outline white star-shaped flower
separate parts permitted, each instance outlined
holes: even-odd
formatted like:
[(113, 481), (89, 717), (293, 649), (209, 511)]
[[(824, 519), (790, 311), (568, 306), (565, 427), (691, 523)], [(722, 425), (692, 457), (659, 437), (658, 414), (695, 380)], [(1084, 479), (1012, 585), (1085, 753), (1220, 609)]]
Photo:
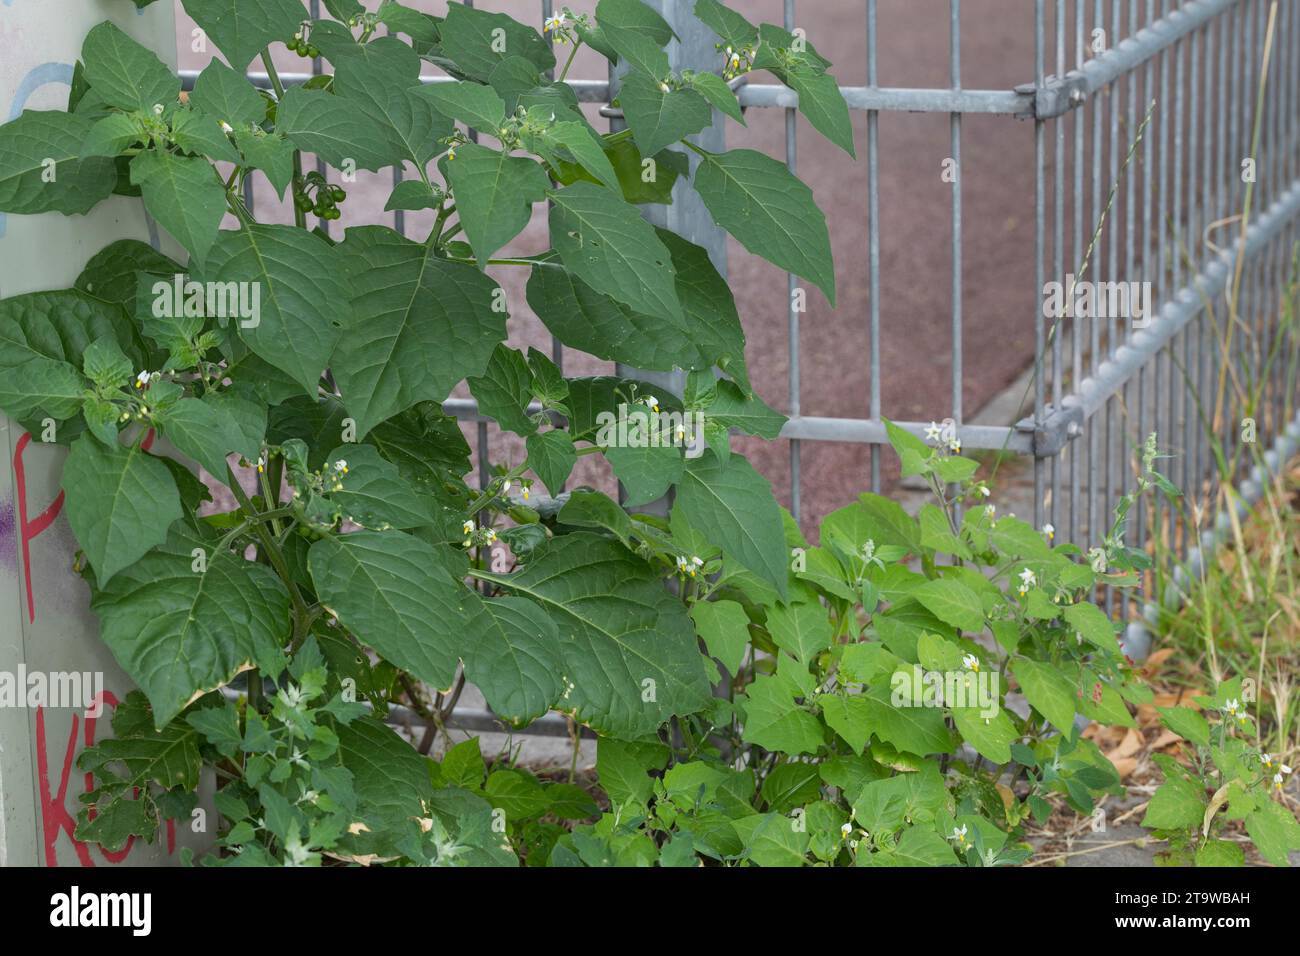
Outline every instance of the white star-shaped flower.
[(937, 441), (941, 438), (942, 432), (941, 426), (936, 421), (931, 421), (929, 425), (926, 427), (925, 434), (926, 439), (930, 441)]
[(972, 654), (968, 654), (963, 657), (963, 665), (969, 670), (978, 672), (980, 668), (980, 664), (978, 658)]
[(1023, 595), (1029, 590), (1028, 589), (1036, 585), (1037, 581), (1036, 576), (1030, 569), (1025, 568), (1018, 574), (1021, 581), (1020, 593)]

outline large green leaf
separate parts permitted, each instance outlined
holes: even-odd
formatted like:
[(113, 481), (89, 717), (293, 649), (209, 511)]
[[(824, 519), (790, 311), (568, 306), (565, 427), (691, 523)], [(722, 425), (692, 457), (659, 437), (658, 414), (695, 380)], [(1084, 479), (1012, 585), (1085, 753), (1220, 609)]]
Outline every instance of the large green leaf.
[(186, 157), (151, 149), (136, 156), (131, 162), (131, 182), (140, 187), (146, 208), (171, 235), (190, 252), (193, 263), (203, 263), (217, 238), (219, 228), (226, 211), (226, 195), (215, 169), (208, 160), (197, 157)]
[(913, 596), (939, 619), (960, 629), (977, 633), (983, 630), (984, 624), (983, 606), (978, 595), (967, 586), (955, 580), (945, 578), (928, 581), (914, 590)]
[[(401, 59), (384, 57), (352, 57), (339, 62), (333, 87), (338, 96), (354, 103), (386, 132), (392, 155), (411, 162), (421, 170), (442, 147), (439, 140), (451, 133), (452, 124), (420, 89), (418, 63), (412, 63), (413, 71), (407, 74), (400, 69)], [(404, 47), (400, 41), (388, 41)]]
[(433, 546), (405, 533), (363, 531), (322, 538), (310, 547), (307, 563), (320, 600), (349, 631), (392, 663), (437, 688), (450, 688), (475, 615), (479, 612), (475, 596), (450, 577)]
[(397, 466), (381, 457), (379, 452), (373, 445), (350, 443), (336, 448), (326, 456), (327, 463), (346, 462), (347, 473), (337, 476), (342, 488), (331, 493), (330, 499), (341, 507), (345, 518), (363, 527), (375, 530), (408, 529), (427, 526), (433, 523), (429, 510), (411, 485), (401, 475)]
[(144, 360), (134, 344), (131, 326), (124, 313), (113, 305), (78, 290), (61, 290), (27, 294), (0, 300), (0, 369), (18, 367), (36, 356), (80, 366), (84, 354), (93, 342), (106, 338), (117, 341), (135, 363)]
[(559, 706), (604, 734), (632, 738), (651, 733), (672, 715), (693, 713), (708, 702), (708, 683), (693, 627), (682, 604), (668, 593), (655, 569), (613, 540), (580, 531), (554, 539), (520, 571), (507, 575), (480, 573), (484, 577), (539, 603), (559, 626), (567, 691)]
[(750, 640), (748, 617), (740, 604), (733, 601), (699, 601), (691, 608), (691, 614), (699, 633), (711, 655), (717, 658), (732, 675), (737, 673), (748, 649)]
[(85, 78), (93, 90), (109, 104), (128, 111), (149, 111), (158, 103), (166, 106), (175, 103), (181, 86), (179, 78), (151, 51), (129, 36), (111, 22), (105, 21), (92, 28), (84, 40), (81, 58), (85, 66)]
[(477, 403), (479, 412), (496, 420), (501, 428), (525, 437), (532, 435), (538, 429), (538, 423), (526, 413), (533, 390), (533, 374), (523, 354), (502, 342), (495, 347), (481, 376), (471, 376), (467, 384)]
[(505, 117), (505, 105), (501, 97), (493, 87), (479, 83), (458, 81), (454, 82), (430, 84), (422, 88), (421, 95), (432, 103), (433, 107), (444, 116), (465, 123), (467, 127), (493, 134), (497, 131)]
[(212, 475), (222, 481), (226, 480), (226, 459), (229, 454), (237, 452), (248, 460), (256, 460), (260, 451), (260, 444), (249, 441), (229, 407), (204, 399), (184, 398), (159, 410), (156, 419), (162, 435), (182, 453), (194, 459)]
[(1052, 665), (1024, 658), (1016, 658), (1012, 664), (1012, 671), (1030, 705), (1054, 725), (1058, 730), (1067, 735), (1072, 734), (1076, 705), (1075, 688), (1067, 678)]
[(24, 362), (13, 366), (5, 365), (0, 380), (0, 409), (19, 422), (38, 421), (48, 416), (60, 421), (65, 421), (75, 416), (81, 408), (88, 384), (75, 367), (68, 363), (39, 356), (35, 356)]
[(835, 302), (835, 282), (832, 252), (825, 217), (814, 201), (812, 191), (779, 162), (755, 150), (741, 149), (720, 153), (704, 152), (693, 183), (714, 219), (750, 252), (761, 256), (780, 267), (812, 282), (823, 291), (832, 306)]
[(299, 0), (259, 0), (255, 4), (244, 0), (181, 0), (184, 9), (219, 48), (234, 69), (243, 72), (252, 59), (273, 43), (283, 43), (293, 36), (305, 16), (305, 9)]
[(259, 289), (260, 311), (256, 325), (248, 327), (236, 321), (238, 334), (255, 354), (292, 376), (311, 397), (317, 394), (319, 379), (339, 339), (352, 320), (351, 298), (353, 291), (338, 249), (315, 235), (289, 225), (248, 225), (240, 230), (222, 231), (205, 264), (202, 277), (211, 281), (253, 283)]
[(747, 688), (741, 705), (745, 716), (742, 738), (745, 742), (755, 744), (769, 750), (793, 756), (803, 753), (816, 753), (824, 741), (824, 732), (821, 724), (814, 715), (798, 705), (795, 698), (811, 696), (789, 676), (785, 668), (779, 667), (777, 674), (760, 676)]
[(670, 317), (643, 314), (598, 291), (550, 259), (535, 265), (527, 287), (528, 304), (565, 344), (605, 359), (651, 370), (706, 369), (716, 363), (730, 370), (743, 370), (745, 338), (730, 289), (715, 268), (704, 249), (663, 229), (655, 233), (669, 251), (676, 273), (674, 286), (683, 310), (683, 323), (674, 322)]
[(710, 449), (700, 457), (689, 461), (679, 489), (676, 504), (689, 524), (722, 549), (726, 555), (774, 585), (783, 600), (787, 594), (790, 558), (785, 546), (781, 514), (769, 484), (741, 455), (732, 455), (725, 465)]
[(170, 472), (162, 462), (136, 446), (107, 446), (86, 433), (74, 441), (64, 466), (62, 479), (68, 520), (79, 544), (95, 572), (100, 587), (104, 587), (119, 571), (132, 565), (151, 548), (165, 541), (170, 526), (182, 513), (179, 496)]
[(808, 665), (816, 654), (830, 647), (833, 633), (827, 613), (819, 602), (804, 603), (770, 608), (767, 614), (767, 628), (776, 644), (802, 663)]
[(675, 286), (676, 271), (669, 252), (652, 227), (629, 205), (611, 201), (607, 190), (588, 182), (578, 182), (564, 189), (548, 192), (554, 204), (550, 216), (552, 241), (564, 264), (579, 278), (593, 288), (636, 310), (680, 324), (685, 319)]
[(498, 342), (506, 337), (506, 314), (497, 304), (504, 300), (495, 282), (470, 266), (435, 257), (427, 246), (406, 239), (387, 227), (369, 226), (351, 228), (338, 250), (349, 277), (353, 312), (330, 363), (349, 412), (356, 420), (359, 435), (366, 435), (374, 425), (423, 400), (441, 401), (461, 379), (482, 374)]
[(650, 156), (688, 136), (698, 132), (711, 124), (713, 115), (709, 102), (691, 88), (664, 89), (658, 81), (641, 74), (630, 74), (625, 79), (619, 91), (618, 99), (638, 147), (643, 155)]
[(84, 214), (112, 193), (117, 183), (115, 160), (110, 157), (97, 156), (82, 159), (82, 146), (94, 124), (94, 120), (60, 111), (27, 111), (0, 127), (0, 212), (31, 214), (53, 211), (69, 215)]
[(439, 164), (453, 192), (461, 221), (480, 268), (485, 268), (490, 257), (523, 230), (531, 218), (533, 204), (545, 198), (548, 181), (542, 166), (530, 158), (516, 156), (470, 143), (457, 148), (455, 159), (445, 158)]
[(505, 597), (482, 602), (484, 609), (463, 652), (467, 677), (481, 690), (494, 714), (517, 725), (523, 725), (543, 714), (558, 701), (564, 689), (562, 681), (563, 665), (559, 631), (555, 622), (539, 605), (521, 598)]
[(1149, 828), (1175, 830), (1198, 826), (1202, 824), (1207, 804), (1204, 789), (1199, 783), (1181, 776), (1171, 776), (1156, 790), (1147, 806), (1142, 825)]
[(336, 169), (344, 169), (351, 165), (355, 168), (375, 171), (400, 162), (403, 157), (394, 147), (386, 129), (355, 101), (320, 90), (293, 87), (286, 92), (278, 107), (276, 129), (303, 151), (314, 153)]
[(868, 725), (876, 737), (899, 750), (922, 756), (935, 753), (951, 753), (953, 749), (952, 737), (945, 724), (944, 711), (938, 707), (917, 706), (918, 702), (905, 700), (899, 705), (893, 704), (891, 687), (882, 687), (856, 699), (862, 701)]
[(506, 15), (472, 8), (459, 3), (449, 4), (446, 18), (439, 24), (440, 50), (464, 75), (485, 83), (496, 66), (510, 57), (523, 57), (533, 64), (540, 73), (550, 70), (557, 65), (550, 44), (535, 30)]
[(526, 441), (528, 467), (540, 478), (552, 496), (559, 496), (576, 462), (576, 453), (572, 440), (567, 431), (560, 429), (553, 429), (547, 432), (531, 434)]
[(102, 623), (102, 637), (124, 669), (146, 693), (152, 706), (156, 725), (161, 729), (195, 697), (222, 686), (253, 664), (262, 652), (280, 647), (289, 635), (289, 595), (270, 568), (250, 562), (230, 551), (217, 551), (215, 541), (180, 527), (167, 536), (165, 543), (119, 574), (93, 598), (92, 606)]
[(265, 118), (266, 103), (246, 77), (214, 58), (198, 76), (189, 98), (190, 106), (232, 126), (243, 124), (259, 123)]

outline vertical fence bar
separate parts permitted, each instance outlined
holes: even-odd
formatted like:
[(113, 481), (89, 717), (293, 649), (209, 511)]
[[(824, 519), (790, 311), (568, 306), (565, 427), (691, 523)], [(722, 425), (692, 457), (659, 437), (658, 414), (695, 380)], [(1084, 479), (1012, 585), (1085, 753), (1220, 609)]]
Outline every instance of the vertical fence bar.
[[(788, 371), (790, 416), (797, 419), (801, 412), (801, 400), (799, 333), (800, 329), (799, 313), (796, 307), (796, 297), (797, 280), (795, 274), (787, 273)], [(789, 443), (789, 454), (791, 485), (791, 512), (797, 523), (801, 517), (801, 441), (792, 438)], [(784, 116), (786, 164), (792, 175), (797, 172), (797, 111), (793, 108), (785, 108)], [(795, 0), (784, 0), (784, 27), (789, 33), (795, 29)]]
[[(880, 376), (880, 273), (878, 111), (870, 110), (867, 115), (869, 219), (868, 230), (869, 287), (870, 387), (870, 420), (879, 422), (882, 416)], [(874, 89), (877, 85), (877, 0), (867, 0), (867, 84)], [(881, 454), (878, 446), (872, 445), (870, 458), (871, 486), (873, 492), (879, 493), (881, 489)]]
[[(1039, 301), (1046, 282), (1045, 223), (1046, 207), (1045, 186), (1045, 120), (1035, 118), (1035, 302)], [(1037, 427), (1044, 420), (1045, 385), (1044, 378), (1045, 318), (1041, 307), (1035, 309), (1035, 335), (1034, 386), (1035, 390), (1034, 421)], [(1044, 62), (1045, 0), (1035, 0), (1035, 82), (1040, 88), (1045, 84)], [(1046, 470), (1044, 459), (1036, 454), (1034, 464), (1034, 523), (1037, 528), (1042, 522)]]
[[(964, 175), (962, 164), (962, 120), (960, 112), (953, 111), (950, 115), (950, 149), (957, 173), (952, 186), (951, 231), (951, 298), (952, 302), (951, 329), (951, 399), (953, 420), (959, 427), (963, 421), (963, 348), (962, 245), (962, 182)], [(955, 92), (961, 89), (960, 29), (961, 15), (961, 0), (950, 0), (950, 86)], [(961, 504), (954, 505), (955, 520), (961, 521)]]

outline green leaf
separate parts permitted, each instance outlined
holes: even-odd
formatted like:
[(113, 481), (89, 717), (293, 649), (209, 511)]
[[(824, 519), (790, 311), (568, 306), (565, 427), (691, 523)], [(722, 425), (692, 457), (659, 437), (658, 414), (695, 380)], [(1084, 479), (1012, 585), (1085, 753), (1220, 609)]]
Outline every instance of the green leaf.
[(437, 209), (441, 203), (441, 199), (434, 194), (431, 185), (420, 180), (403, 180), (395, 186), (385, 206), (385, 211), (406, 210)]
[(268, 134), (257, 127), (247, 130), (235, 130), (233, 136), (236, 145), (242, 155), (244, 165), (261, 170), (281, 198), (293, 177), (293, 159), (295, 151), (292, 143), (278, 133)]
[(395, 152), (385, 129), (354, 101), (324, 91), (292, 87), (285, 94), (278, 107), (276, 129), (301, 150), (315, 154), (331, 166), (342, 169), (353, 163), (356, 168), (375, 171), (400, 162), (401, 156)]
[(554, 620), (538, 605), (522, 598), (506, 597), (483, 601), (484, 614), (476, 619), (471, 641), (467, 641), (463, 653), (467, 677), (481, 690), (493, 713), (505, 720), (521, 726), (545, 713), (559, 700), (564, 688), (562, 681), (563, 664), (559, 631)]
[(85, 351), (82, 366), (84, 374), (101, 388), (113, 389), (120, 388), (128, 384), (132, 377), (132, 364), (112, 336), (103, 336), (92, 343)]
[(956, 727), (963, 739), (973, 747), (979, 754), (997, 765), (1011, 762), (1011, 745), (1018, 737), (1016, 729), (1006, 712), (999, 708), (992, 718), (985, 717), (978, 707), (953, 707), (951, 712)]
[(406, 239), (387, 227), (367, 226), (348, 229), (345, 241), (336, 250), (347, 273), (352, 306), (330, 363), (349, 413), (357, 420), (358, 435), (366, 435), (376, 424), (423, 400), (441, 401), (462, 379), (483, 373), (497, 343), (506, 338), (506, 314), (496, 303), (505, 301), (496, 283), (470, 266), (435, 257), (427, 246)]
[(1066, 622), (1087, 641), (1113, 657), (1119, 654), (1119, 644), (1114, 630), (1109, 619), (1103, 611), (1095, 605), (1086, 601), (1076, 605), (1066, 606), (1061, 609)]
[(172, 139), (181, 150), (218, 161), (238, 164), (240, 155), (216, 119), (194, 109), (182, 108), (174, 112), (172, 118)]
[(243, 72), (251, 60), (270, 44), (283, 42), (295, 33), (304, 17), (304, 9), (299, 0), (260, 0), (256, 4), (243, 0), (181, 0), (183, 8), (223, 53), (233, 69)]
[(1157, 707), (1162, 723), (1175, 733), (1197, 746), (1209, 748), (1210, 744), (1210, 730), (1208, 722), (1201, 714), (1188, 707), (1177, 706), (1175, 707)]
[(174, 238), (189, 251), (194, 263), (203, 263), (217, 238), (219, 228), (226, 211), (226, 195), (213, 166), (205, 159), (150, 150), (136, 156), (131, 162), (131, 182), (140, 188), (147, 209)]
[(85, 66), (85, 78), (97, 95), (109, 104), (128, 111), (151, 111), (157, 103), (167, 106), (175, 103), (181, 87), (179, 78), (151, 51), (130, 37), (113, 23), (105, 21), (92, 28), (83, 42), (81, 58)]
[[(354, 103), (385, 133), (389, 146), (389, 155), (397, 161), (408, 160), (422, 171), (430, 159), (444, 148), (439, 141), (451, 133), (453, 127), (420, 85), (418, 63), (412, 58), (409, 73), (403, 67), (403, 59), (398, 55), (397, 56), (353, 57), (338, 63), (333, 85), (334, 92), (344, 100)], [(381, 37), (383, 42), (409, 54), (409, 49), (399, 41)]]
[(671, 715), (693, 713), (708, 703), (709, 687), (693, 627), (682, 604), (666, 591), (658, 571), (614, 541), (582, 531), (553, 539), (520, 571), (508, 576), (483, 572), (478, 575), (539, 603), (559, 626), (565, 676), (571, 685), (564, 706), (601, 733), (628, 737), (650, 733)]
[(967, 586), (953, 579), (937, 579), (928, 581), (913, 592), (913, 596), (939, 619), (964, 631), (981, 632), (984, 627), (984, 610), (978, 595)]
[(401, 532), (360, 531), (335, 537), (324, 537), (311, 546), (307, 563), (321, 601), (361, 642), (373, 648), (387, 660), (437, 689), (449, 689), (455, 679), (457, 666), (478, 608), (474, 595), (449, 576), (433, 546)]
[(808, 695), (779, 667), (777, 674), (759, 676), (747, 688), (742, 703), (745, 717), (742, 738), (747, 743), (755, 744), (769, 750), (794, 756), (803, 753), (816, 753), (822, 745), (824, 736), (822, 726), (815, 716), (797, 705), (795, 698)]
[(565, 162), (575, 162), (593, 178), (616, 193), (621, 193), (620, 181), (600, 139), (585, 122), (561, 121), (552, 124), (538, 134), (527, 139), (529, 147), (556, 168)]
[(958, 865), (958, 861), (951, 847), (946, 840), (932, 829), (920, 826), (916, 826), (905, 830), (896, 849), (889, 855), (887, 865), (905, 867), (929, 867)]
[(741, 125), (746, 125), (738, 99), (726, 80), (716, 74), (708, 72), (697, 72), (690, 75), (689, 82), (692, 88), (707, 100), (712, 107), (716, 108)]
[(635, 310), (681, 323), (685, 318), (675, 287), (676, 271), (669, 252), (650, 225), (631, 206), (611, 200), (607, 191), (590, 183), (580, 182), (563, 189), (547, 192), (554, 204), (550, 216), (552, 240), (564, 264), (586, 284)]
[[(533, 64), (540, 73), (552, 70), (556, 63), (550, 44), (534, 30), (503, 14), (486, 12), (457, 3), (449, 5), (446, 18), (439, 24), (441, 50), (461, 72), (473, 79), (485, 82), (498, 64), (511, 57), (523, 57)], [(495, 42), (499, 36), (505, 43)]]
[(953, 749), (952, 739), (944, 721), (944, 713), (941, 708), (921, 706), (919, 701), (904, 700), (897, 706), (891, 699), (891, 687), (883, 686), (857, 698), (864, 702), (868, 726), (876, 737), (899, 750), (922, 756), (935, 753), (951, 753)]
[(898, 455), (902, 466), (901, 472), (904, 477), (925, 474), (931, 469), (930, 460), (933, 450), (921, 439), (885, 418), (887, 434), (890, 444)]
[(1264, 859), (1276, 866), (1288, 866), (1290, 852), (1300, 849), (1300, 825), (1287, 807), (1281, 804), (1269, 801), (1259, 809), (1252, 812), (1246, 817), (1246, 830)]
[(260, 307), (255, 326), (238, 323), (238, 334), (256, 355), (292, 376), (312, 398), (316, 396), (321, 373), (327, 364), (342, 333), (352, 320), (351, 298), (354, 292), (337, 248), (307, 231), (290, 226), (253, 224), (234, 231), (222, 231), (204, 265), (202, 277), (208, 281), (249, 283), (258, 290)]
[(824, 695), (817, 700), (822, 710), (822, 715), (828, 726), (847, 742), (854, 754), (861, 754), (872, 732), (871, 719), (871, 706), (864, 698), (857, 696)]
[[(535, 265), (527, 287), (528, 304), (565, 344), (608, 360), (652, 370), (707, 369), (716, 363), (743, 376), (745, 339), (731, 292), (703, 249), (666, 231), (655, 231), (669, 251), (676, 272), (675, 285), (685, 321), (678, 323), (669, 318), (640, 313), (593, 288), (550, 259)], [(734, 407), (742, 426), (756, 421)]]
[(151, 548), (165, 541), (170, 525), (183, 514), (174, 481), (164, 463), (137, 447), (107, 446), (86, 434), (74, 441), (63, 469), (62, 483), (66, 497), (66, 511), (72, 530), (95, 572), (101, 589), (120, 571), (135, 563)]
[(571, 438), (566, 431), (555, 429), (547, 432), (531, 434), (526, 440), (527, 454), (527, 464), (542, 481), (553, 497), (560, 494), (576, 462), (576, 452)]
[(194, 88), (189, 97), (190, 106), (232, 126), (262, 123), (266, 113), (266, 102), (244, 75), (230, 68), (214, 57), (196, 79)]
[(750, 638), (748, 628), (749, 620), (742, 606), (734, 601), (720, 600), (698, 602), (692, 606), (691, 615), (699, 634), (712, 656), (718, 659), (730, 674), (737, 675), (749, 646)]
[(679, 489), (676, 504), (689, 524), (722, 548), (724, 554), (774, 585), (783, 601), (787, 594), (789, 570), (780, 512), (769, 483), (741, 456), (734, 454), (725, 466), (710, 449), (699, 458), (689, 461)]
[(740, 388), (732, 382), (719, 380), (716, 387), (716, 399), (705, 409), (708, 419), (727, 428), (734, 428), (751, 435), (755, 435), (770, 441), (777, 438), (787, 420), (785, 416), (773, 410), (756, 396), (746, 398)]
[(131, 145), (142, 141), (143, 136), (135, 119), (123, 113), (115, 112), (97, 120), (91, 128), (81, 147), (81, 156), (86, 157), (116, 157)]
[(1149, 803), (1141, 825), (1148, 828), (1173, 830), (1201, 826), (1207, 805), (1204, 789), (1201, 784), (1181, 776), (1170, 776), (1156, 791)]
[(1076, 711), (1076, 697), (1075, 688), (1061, 672), (1051, 665), (1024, 658), (1015, 658), (1011, 670), (1030, 704), (1068, 738), (1073, 732), (1073, 722)]
[(39, 356), (35, 356), (17, 365), (4, 367), (0, 382), (0, 409), (19, 422), (42, 420), (46, 416), (62, 421), (73, 418), (81, 408), (87, 383), (71, 364)]
[(781, 79), (799, 95), (798, 108), (815, 128), (829, 140), (843, 149), (852, 157), (856, 157), (853, 140), (853, 130), (848, 108), (835, 77), (824, 71), (805, 65), (798, 65), (779, 74)]
[(532, 394), (533, 375), (522, 353), (501, 343), (494, 348), (483, 375), (470, 378), (468, 383), (471, 393), (478, 403), (480, 413), (495, 419), (501, 428), (525, 437), (533, 434), (539, 428), (536, 422), (525, 413)]
[[(230, 551), (217, 551), (214, 539), (202, 538), (187, 529), (179, 529), (166, 536), (166, 542), (118, 575), (92, 599), (92, 608), (101, 620), (102, 636), (125, 671), (146, 693), (153, 708), (155, 724), (161, 729), (195, 697), (223, 686), (253, 664), (262, 648), (279, 648), (289, 636), (289, 596), (270, 568), (250, 562)], [(166, 474), (161, 462), (150, 462)], [(157, 509), (159, 505), (151, 500), (145, 506)], [(67, 489), (71, 506), (72, 485)]]
[(381, 457), (377, 449), (367, 444), (348, 443), (335, 448), (326, 458), (327, 464), (341, 460), (347, 463), (348, 472), (338, 477), (343, 489), (331, 492), (329, 498), (342, 509), (345, 518), (363, 527), (374, 530), (407, 529), (430, 526), (433, 522), (428, 509), (411, 485), (402, 477), (397, 466)]
[(82, 158), (82, 146), (94, 125), (94, 120), (60, 111), (25, 111), (19, 117), (0, 127), (0, 212), (31, 214), (53, 211), (68, 215), (84, 214), (112, 193), (117, 183), (115, 162), (111, 157), (95, 156)]
[(227, 455), (237, 452), (248, 460), (257, 460), (261, 447), (251, 447), (238, 423), (226, 408), (198, 398), (184, 398), (157, 411), (155, 419), (162, 435), (182, 453), (198, 462), (211, 475), (224, 482), (226, 476)]
[(801, 663), (808, 665), (816, 654), (830, 647), (833, 633), (829, 618), (819, 602), (772, 607), (767, 611), (767, 628), (778, 647), (785, 650)]
[(653, 770), (662, 770), (668, 761), (668, 749), (657, 742), (626, 742), (607, 737), (600, 737), (597, 741), (596, 769), (601, 787), (609, 797), (612, 805), (618, 807), (630, 801), (640, 804), (646, 803), (653, 792), (653, 781), (648, 773)]
[(636, 143), (643, 155), (651, 156), (712, 124), (712, 111), (708, 100), (690, 88), (664, 89), (658, 81), (643, 74), (631, 73), (624, 80), (619, 90), (618, 101), (624, 112)]
[(735, 12), (718, 0), (696, 0), (694, 7), (694, 15), (716, 33), (722, 41), (722, 45), (739, 48), (753, 44), (758, 38), (759, 30), (741, 15)]
[(754, 150), (740, 149), (719, 153), (701, 152), (702, 158), (695, 176), (695, 186), (712, 217), (750, 252), (810, 281), (823, 291), (832, 307), (835, 303), (835, 282), (832, 252), (825, 217), (815, 203), (812, 192), (780, 162)]
[(1244, 851), (1240, 845), (1224, 840), (1211, 840), (1197, 849), (1195, 856), (1195, 863), (1197, 867), (1239, 867), (1244, 865)]
[(433, 83), (422, 88), (421, 95), (429, 100), (435, 109), (445, 116), (464, 123), (469, 128), (483, 131), (491, 135), (496, 134), (505, 117), (505, 102), (492, 86), (472, 82)]
[(766, 867), (800, 867), (804, 865), (810, 839), (806, 827), (797, 826), (796, 819), (777, 813), (741, 817), (732, 823), (745, 845), (745, 856), (756, 865)]
[(531, 158), (511, 156), (504, 152), (469, 143), (457, 148), (455, 159), (444, 157), (439, 164), (455, 196), (458, 213), (481, 270), (486, 268), (488, 259), (503, 246), (520, 233), (530, 220), (533, 204), (545, 198), (549, 183), (541, 165)]

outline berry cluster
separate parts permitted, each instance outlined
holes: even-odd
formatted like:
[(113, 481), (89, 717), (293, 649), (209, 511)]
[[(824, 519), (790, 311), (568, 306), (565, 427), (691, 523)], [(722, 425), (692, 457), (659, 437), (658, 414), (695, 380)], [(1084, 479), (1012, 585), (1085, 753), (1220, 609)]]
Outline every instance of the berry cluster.
[(311, 171), (303, 178), (296, 179), (294, 183), (294, 203), (302, 212), (311, 212), (322, 220), (337, 220), (341, 214), (337, 205), (346, 199), (346, 191), (339, 186), (330, 184), (323, 175), (316, 171)]
[(306, 28), (304, 25), (286, 44), (287, 48), (302, 57), (315, 58), (320, 57), (320, 51), (318, 47), (308, 41), (306, 34)]

